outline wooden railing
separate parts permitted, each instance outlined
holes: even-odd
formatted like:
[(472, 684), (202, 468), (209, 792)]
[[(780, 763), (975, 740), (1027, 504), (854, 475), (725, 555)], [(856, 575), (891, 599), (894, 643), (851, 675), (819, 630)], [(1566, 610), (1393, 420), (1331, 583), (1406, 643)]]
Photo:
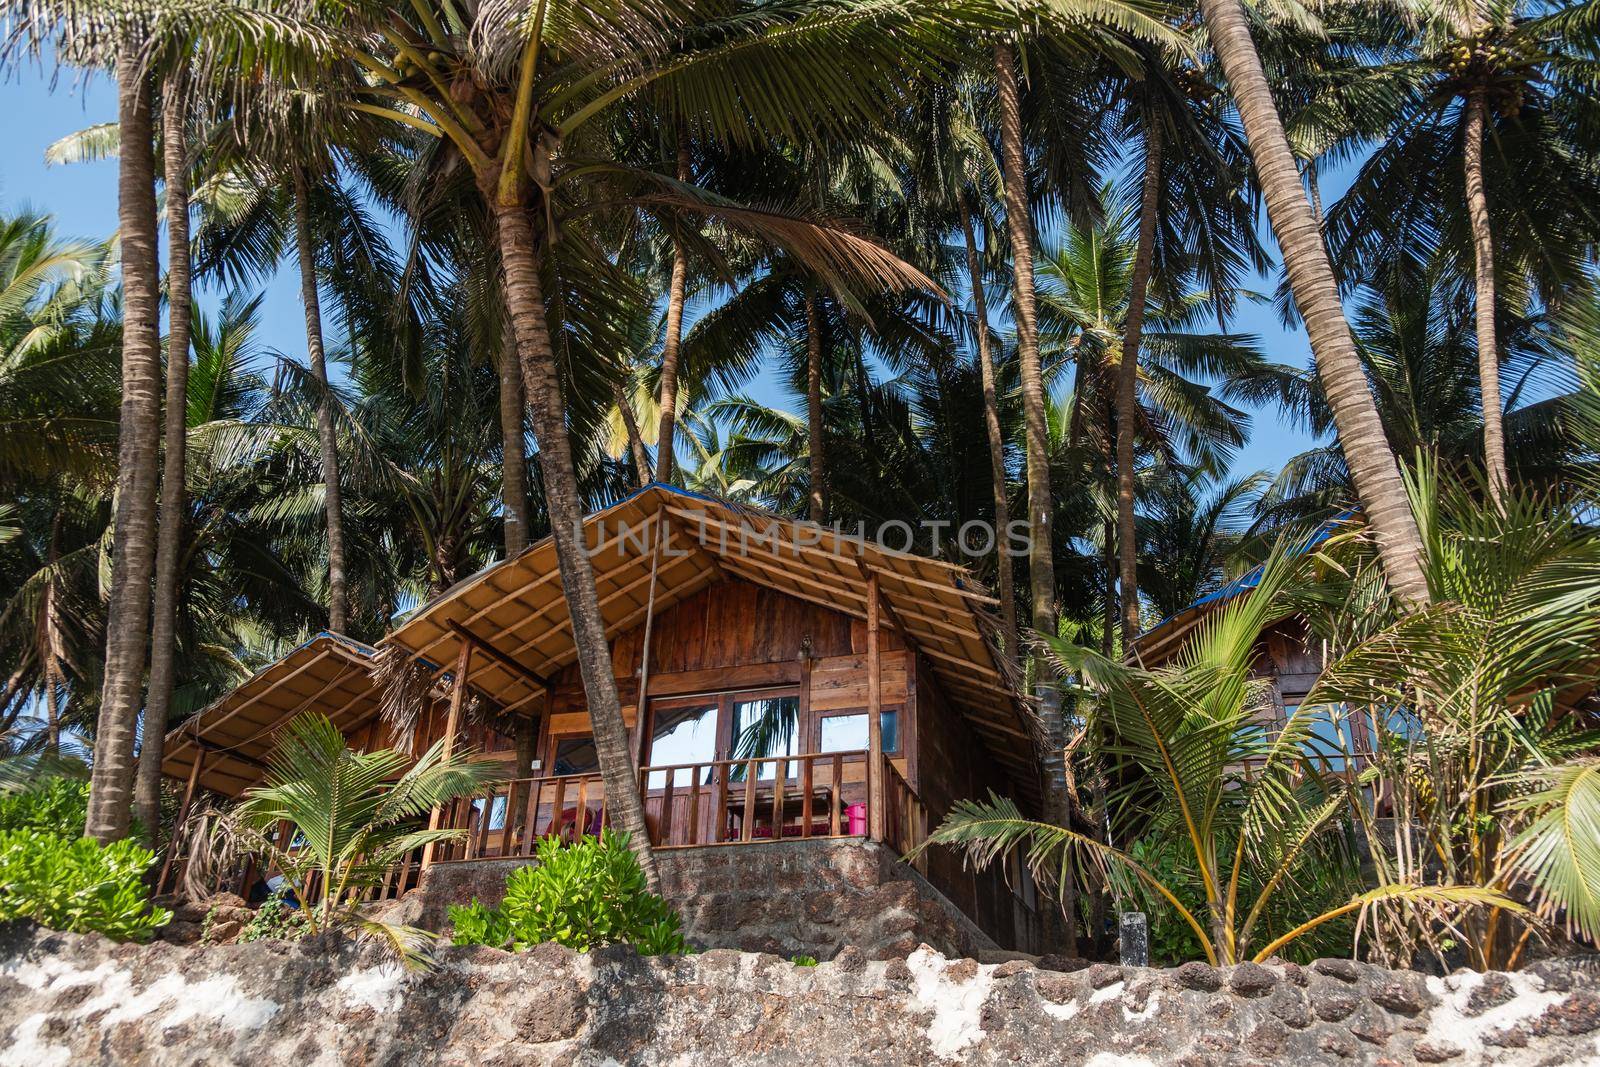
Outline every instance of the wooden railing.
[[(869, 824), (870, 769), (866, 751), (803, 754), (644, 767), (638, 772), (652, 846), (663, 848), (866, 835)], [(603, 782), (598, 774), (505, 780), (476, 797), (459, 800), (443, 811), (440, 826), (465, 830), (465, 836), (436, 849), (435, 863), (532, 855), (538, 840), (553, 835), (569, 841), (611, 825)], [(889, 796), (908, 813), (894, 824), (901, 827), (920, 806), (896, 770)], [(401, 885), (408, 876), (403, 870), (396, 877)]]
[[(903, 856), (907, 856), (926, 839), (928, 832), (927, 812), (921, 800), (891, 759), (886, 756), (883, 760), (884, 792), (884, 843)], [(919, 855), (913, 862), (913, 866), (926, 875), (925, 858)]]
[[(781, 840), (865, 837), (870, 831), (873, 772), (867, 752), (858, 750), (643, 767), (639, 772), (647, 825), (653, 847), (670, 848), (760, 843)], [(554, 836), (569, 842), (611, 825), (604, 782), (597, 773), (501, 781), (477, 796), (459, 799), (442, 810), (439, 826), (466, 831), (460, 838), (437, 845), (433, 862), (458, 862), (489, 858), (532, 856), (539, 839)], [(928, 818), (922, 802), (890, 757), (884, 756), (876, 769), (882, 779), (884, 843), (903, 856), (927, 838)], [(390, 869), (381, 885), (362, 893), (367, 900), (396, 899), (418, 884), (422, 869), (421, 848)]]

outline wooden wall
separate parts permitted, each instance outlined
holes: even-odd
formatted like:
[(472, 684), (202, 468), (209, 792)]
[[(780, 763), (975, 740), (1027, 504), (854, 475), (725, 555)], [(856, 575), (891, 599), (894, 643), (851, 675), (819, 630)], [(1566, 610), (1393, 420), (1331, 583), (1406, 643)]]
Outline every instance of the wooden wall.
[[(649, 690), (652, 697), (786, 685), (803, 686), (802, 703), (816, 712), (866, 707), (866, 629), (863, 621), (752, 583), (731, 579), (718, 583), (658, 614), (652, 627)], [(617, 637), (612, 641), (612, 660), (626, 723), (634, 727), (644, 634), (642, 625)], [(550, 720), (545, 732), (567, 733), (586, 728), (586, 697), (576, 663), (554, 676)], [(883, 659), (883, 707), (894, 708), (907, 700), (905, 655), (898, 635), (887, 629), (879, 632)], [(802, 662), (802, 651), (809, 647), (810, 663)]]
[[(948, 705), (924, 663), (918, 663), (915, 710), (917, 743), (913, 756), (919, 792), (927, 811), (930, 830), (936, 828), (957, 800), (986, 798), (992, 790), (1003, 797), (1014, 792), (999, 766), (986, 757), (984, 747), (963, 718)], [(1039, 947), (1018, 936), (1019, 929), (1028, 925), (1025, 916), (1019, 915), (1013, 890), (1001, 868), (974, 872), (953, 849), (937, 848), (928, 852), (928, 879), (1003, 947), (1039, 952)]]

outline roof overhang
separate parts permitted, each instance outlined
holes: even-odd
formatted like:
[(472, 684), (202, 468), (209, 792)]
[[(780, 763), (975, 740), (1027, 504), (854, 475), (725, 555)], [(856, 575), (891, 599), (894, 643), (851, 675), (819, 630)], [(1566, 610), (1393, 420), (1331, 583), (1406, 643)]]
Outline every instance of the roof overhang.
[(226, 796), (235, 796), (262, 778), (277, 729), (303, 711), (314, 707), (323, 711), (346, 735), (370, 723), (377, 716), (382, 691), (369, 672), (376, 649), (353, 639), (323, 632), (256, 674), (166, 735), (161, 772), (168, 776), (187, 781), (198, 757), (203, 754), (198, 786)]

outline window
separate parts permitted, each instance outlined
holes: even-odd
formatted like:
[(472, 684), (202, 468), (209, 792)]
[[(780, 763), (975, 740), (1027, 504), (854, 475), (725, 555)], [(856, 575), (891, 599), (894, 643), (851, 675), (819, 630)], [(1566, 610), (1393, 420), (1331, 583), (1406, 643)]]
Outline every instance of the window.
[(553, 766), (553, 775), (588, 774), (599, 773), (598, 757), (592, 737), (585, 735), (559, 739), (556, 744)]
[[(649, 763), (656, 766), (708, 762), (717, 759), (718, 707), (713, 705), (655, 708), (653, 712)], [(687, 767), (673, 771), (675, 788), (692, 785), (693, 771)], [(647, 784), (648, 789), (665, 788), (667, 771), (650, 773)], [(709, 782), (711, 771), (708, 767), (702, 774), (702, 784)]]
[[(1302, 748), (1308, 755), (1325, 762), (1327, 768), (1334, 771), (1344, 771), (1349, 765), (1349, 757), (1359, 752), (1354, 741), (1354, 726), (1343, 708), (1335, 706), (1321, 706), (1308, 711), (1305, 720), (1309, 732)], [(1300, 705), (1285, 705), (1285, 719), (1294, 717)]]
[[(799, 754), (799, 701), (797, 696), (779, 696), (738, 701), (733, 706), (731, 759), (745, 759)], [(774, 777), (777, 765), (771, 763), (760, 766), (758, 773), (760, 779), (767, 780)], [(792, 762), (787, 765), (787, 777), (796, 777), (799, 768)]]
[[(508, 798), (504, 796), (495, 796), (489, 802), (490, 806), (488, 830), (504, 830)], [(472, 801), (472, 819), (471, 826), (476, 830), (483, 815), (486, 802), (483, 798)]]
[[(820, 720), (818, 751), (824, 753), (865, 750), (869, 747), (868, 715), (864, 712), (826, 716)], [(881, 714), (883, 748), (886, 753), (899, 753), (898, 724), (898, 711), (884, 710)]]

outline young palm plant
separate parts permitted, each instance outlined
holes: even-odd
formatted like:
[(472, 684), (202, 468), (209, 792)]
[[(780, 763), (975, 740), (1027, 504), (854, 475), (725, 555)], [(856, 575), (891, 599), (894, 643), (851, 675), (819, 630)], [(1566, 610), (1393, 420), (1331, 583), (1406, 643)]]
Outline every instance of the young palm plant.
[[(421, 964), (428, 936), (423, 931), (366, 917), (360, 908), (364, 891), (377, 887), (388, 870), (405, 855), (429, 843), (462, 836), (462, 829), (425, 829), (426, 815), (438, 806), (478, 793), (495, 773), (492, 766), (461, 752), (446, 756), (443, 739), (416, 759), (389, 748), (365, 753), (351, 749), (336, 726), (323, 714), (309, 711), (284, 726), (263, 784), (248, 791), (232, 824), (280, 869), (302, 907), (310, 934), (337, 927), (356, 927), (389, 945), (407, 964)], [(268, 832), (287, 824), (292, 833), (269, 839)]]
[[(1424, 463), (1413, 486), (1434, 605), (1427, 610), (1396, 615), (1345, 601), (1311, 624), (1329, 639), (1336, 654), (1306, 701), (1364, 721), (1377, 740), (1370, 789), (1351, 794), (1379, 878), (1401, 885), (1441, 879), (1502, 894), (1533, 906), (1534, 915), (1517, 907), (1495, 906), (1465, 916), (1457, 931), (1442, 931), (1406, 907), (1378, 910), (1372, 918), (1378, 952), (1407, 963), (1416, 951), (1445, 952), (1452, 936), (1475, 969), (1514, 968), (1547, 919), (1559, 919), (1591, 940), (1600, 932), (1600, 766), (1593, 757), (1597, 736), (1575, 697), (1594, 688), (1600, 639), (1600, 538), (1549, 497), (1511, 490), (1494, 506), (1482, 487), (1440, 486), (1432, 466)], [(1355, 582), (1355, 597), (1370, 583)]]
[[(1025, 818), (1009, 798), (959, 802), (927, 843), (959, 847), (980, 867), (1020, 852), (1041, 884), (1062, 884), (1077, 861), (1092, 864), (1124, 896), (1140, 884), (1164, 900), (1190, 929), (1213, 965), (1265, 960), (1289, 944), (1344, 916), (1396, 900), (1444, 914), (1481, 902), (1515, 910), (1516, 904), (1491, 888), (1422, 882), (1388, 882), (1358, 893), (1343, 819), (1347, 783), (1305, 753), (1311, 736), (1310, 706), (1297, 709), (1278, 730), (1265, 729), (1270, 681), (1252, 676), (1253, 649), (1265, 628), (1287, 615), (1310, 567), (1330, 562), (1327, 541), (1315, 548), (1284, 538), (1264, 563), (1253, 595), (1235, 598), (1201, 622), (1184, 651), (1170, 664), (1149, 670), (1110, 659), (1094, 649), (1043, 638), (1062, 675), (1079, 679), (1090, 715), (1100, 717), (1108, 754), (1125, 764), (1108, 802), (1111, 841), (1163, 840), (1182, 850), (1194, 884), (1159, 878), (1129, 851), (1067, 826)], [(1343, 901), (1330, 908), (1323, 899), (1330, 877)]]

